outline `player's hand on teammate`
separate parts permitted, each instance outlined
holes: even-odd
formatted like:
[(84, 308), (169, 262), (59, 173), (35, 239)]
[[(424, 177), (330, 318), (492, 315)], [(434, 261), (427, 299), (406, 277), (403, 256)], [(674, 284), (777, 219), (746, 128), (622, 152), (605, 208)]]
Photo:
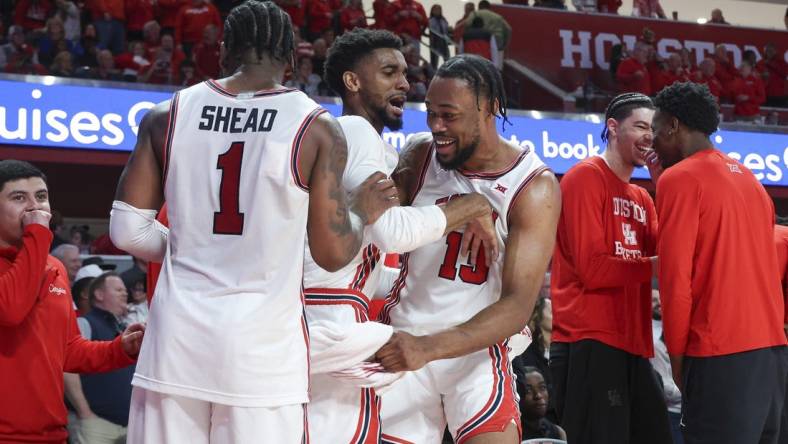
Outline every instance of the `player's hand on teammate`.
[(651, 150), (645, 157), (646, 165), (649, 171), (652, 182), (656, 185), (657, 181), (664, 170), (660, 161), (660, 159), (655, 150)]
[(396, 331), (389, 340), (375, 355), (376, 361), (380, 363), (386, 371), (391, 372), (409, 371), (418, 370), (431, 361), (430, 354), (430, 348), (424, 336), (416, 336), (400, 331)]
[(382, 172), (376, 172), (371, 175), (355, 189), (350, 192), (350, 209), (361, 218), (365, 225), (372, 224), (389, 208), (399, 205), (399, 194), (394, 182)]
[(472, 220), (466, 225), (461, 242), (460, 253), (463, 254), (470, 253), (470, 264), (476, 264), (479, 251), (483, 249), (485, 261), (488, 268), (496, 260), (499, 254), (499, 248), (497, 236), (495, 229), (495, 224), (491, 214), (479, 217)]
[(43, 210), (31, 210), (22, 213), (21, 222), (23, 227), (33, 224), (39, 224), (45, 227), (49, 227), (49, 222), (51, 218), (51, 213)]
[(145, 324), (140, 323), (136, 323), (128, 326), (122, 334), (121, 342), (123, 350), (129, 357), (136, 358), (139, 353), (144, 335), (145, 328), (146, 328)]

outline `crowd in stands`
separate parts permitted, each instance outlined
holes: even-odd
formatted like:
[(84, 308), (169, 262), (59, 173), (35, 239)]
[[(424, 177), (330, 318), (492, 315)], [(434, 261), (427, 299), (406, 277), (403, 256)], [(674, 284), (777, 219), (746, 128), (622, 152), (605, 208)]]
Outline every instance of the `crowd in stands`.
[[(646, 28), (630, 53), (625, 46), (617, 45), (614, 51), (615, 56), (611, 64), (611, 70), (620, 91), (636, 91), (653, 97), (664, 88), (676, 82), (690, 81), (705, 84), (720, 103), (728, 103), (733, 105), (734, 119), (741, 121), (758, 121), (761, 114), (761, 105), (773, 107), (788, 107), (788, 92), (785, 87), (788, 76), (788, 65), (772, 42), (763, 47), (763, 57), (758, 60), (756, 52), (745, 50), (737, 67), (727, 47), (722, 44), (716, 46), (713, 54), (696, 65), (687, 49), (669, 53), (667, 57), (661, 57), (656, 49), (654, 32)], [(712, 18), (725, 21), (721, 13), (712, 12)], [(775, 118), (776, 113), (764, 122)]]

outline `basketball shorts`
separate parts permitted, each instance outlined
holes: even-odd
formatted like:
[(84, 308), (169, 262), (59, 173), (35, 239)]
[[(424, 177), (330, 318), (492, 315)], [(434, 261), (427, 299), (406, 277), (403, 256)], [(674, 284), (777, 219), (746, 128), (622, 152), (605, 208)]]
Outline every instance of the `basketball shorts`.
[(382, 395), (382, 423), (383, 429), (382, 444), (441, 444), (446, 425), (456, 444), (462, 444), (470, 438), (484, 433), (502, 432), (512, 423), (516, 425), (521, 436), (520, 416), (514, 378), (505, 344), (498, 344), (492, 347), (458, 358), (434, 361), (417, 371), (410, 372)]

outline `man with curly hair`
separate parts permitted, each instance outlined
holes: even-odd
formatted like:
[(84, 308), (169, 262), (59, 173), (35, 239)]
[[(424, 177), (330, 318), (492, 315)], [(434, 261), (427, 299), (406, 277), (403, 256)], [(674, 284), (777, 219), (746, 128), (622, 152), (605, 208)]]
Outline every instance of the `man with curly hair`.
[(785, 393), (788, 355), (782, 321), (784, 310), (775, 248), (773, 244), (774, 205), (764, 188), (744, 165), (714, 148), (709, 136), (717, 130), (719, 113), (716, 101), (706, 86), (692, 83), (675, 83), (662, 91), (654, 100), (657, 110), (653, 120), (654, 146), (664, 171), (657, 184), (657, 210), (659, 218), (658, 250), (660, 254), (659, 277), (665, 341), (671, 361), (673, 376), (683, 395), (682, 429), (686, 444), (777, 443)]

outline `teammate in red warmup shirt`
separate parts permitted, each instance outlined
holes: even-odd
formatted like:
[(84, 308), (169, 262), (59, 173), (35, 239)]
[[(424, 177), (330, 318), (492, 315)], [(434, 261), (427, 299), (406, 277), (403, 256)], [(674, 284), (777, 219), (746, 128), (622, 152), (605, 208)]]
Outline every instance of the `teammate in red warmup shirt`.
[(550, 361), (559, 419), (567, 434), (569, 442), (602, 444), (625, 443), (671, 443), (671, 438), (667, 409), (660, 387), (648, 358), (654, 357), (651, 320), (651, 281), (656, 260), (657, 217), (653, 201), (646, 190), (628, 182), (635, 168), (644, 166), (651, 147), (651, 120), (654, 112), (651, 100), (641, 93), (625, 93), (614, 98), (608, 106), (602, 139), (608, 142), (604, 155), (582, 161), (569, 170), (561, 180), (562, 210), (552, 264), (551, 291), (553, 306), (553, 331)]
[(682, 429), (686, 444), (708, 444), (776, 443), (784, 401), (788, 356), (783, 328), (784, 306), (774, 244), (774, 206), (764, 188), (745, 166), (714, 148), (708, 137), (717, 130), (719, 120), (717, 102), (705, 86), (687, 82), (674, 84), (662, 91), (655, 100), (657, 111), (653, 119), (654, 147), (664, 171), (657, 183), (657, 209), (660, 220), (658, 243), (660, 292), (664, 323), (664, 338), (671, 361), (674, 379), (682, 392)]
[(67, 414), (64, 404), (63, 372), (89, 373), (110, 371), (130, 365), (139, 351), (144, 329), (141, 324), (133, 324), (112, 342), (85, 341), (78, 330), (66, 272), (62, 264), (48, 253), (53, 234), (48, 229), (50, 210), (46, 180), (42, 172), (26, 161), (0, 160), (0, 339), (0, 389), (3, 399), (0, 405), (0, 443), (31, 442), (65, 443)]

